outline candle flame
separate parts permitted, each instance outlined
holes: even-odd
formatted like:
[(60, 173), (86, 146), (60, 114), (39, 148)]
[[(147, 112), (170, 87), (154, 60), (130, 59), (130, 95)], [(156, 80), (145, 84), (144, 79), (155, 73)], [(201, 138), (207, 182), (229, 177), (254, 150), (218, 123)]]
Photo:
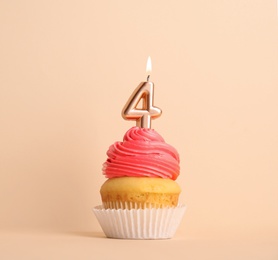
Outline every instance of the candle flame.
[(149, 56), (147, 61), (146, 70), (147, 75), (150, 75), (152, 70), (152, 65), (150, 56)]

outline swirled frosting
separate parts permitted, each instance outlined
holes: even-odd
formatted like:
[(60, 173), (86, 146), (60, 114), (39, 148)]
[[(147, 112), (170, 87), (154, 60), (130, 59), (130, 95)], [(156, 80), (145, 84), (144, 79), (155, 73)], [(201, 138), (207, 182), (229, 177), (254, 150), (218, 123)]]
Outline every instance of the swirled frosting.
[(153, 177), (168, 178), (174, 180), (178, 177), (180, 170), (179, 162), (180, 162), (178, 153), (175, 148), (165, 142), (164, 140), (155, 130), (146, 128), (133, 127), (127, 131), (123, 138), (123, 142), (116, 142), (110, 146), (107, 152), (108, 157), (106, 161), (103, 165), (103, 173), (107, 178), (124, 177), (126, 176), (131, 177)]

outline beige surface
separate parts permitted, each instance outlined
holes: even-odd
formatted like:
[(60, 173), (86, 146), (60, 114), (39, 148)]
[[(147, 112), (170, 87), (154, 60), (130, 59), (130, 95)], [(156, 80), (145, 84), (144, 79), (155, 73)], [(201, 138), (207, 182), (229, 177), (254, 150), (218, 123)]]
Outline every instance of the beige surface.
[[(105, 179), (101, 173), (102, 164), (106, 158), (106, 151), (111, 143), (122, 139), (123, 135), (134, 123), (125, 121), (121, 118), (121, 109), (136, 86), (145, 79), (145, 66), (148, 55), (152, 56), (153, 72), (151, 77), (156, 87), (154, 104), (163, 110), (163, 115), (153, 122), (153, 127), (171, 144), (177, 148), (181, 157), (181, 175), (177, 180), (182, 189), (181, 201), (187, 203), (188, 209), (179, 230), (179, 239), (166, 242), (154, 242), (156, 249), (166, 250), (168, 243), (178, 249), (184, 239), (189, 251), (196, 249), (196, 260), (203, 249), (193, 237), (197, 236), (204, 248), (218, 254), (216, 244), (211, 248), (201, 239), (233, 235), (238, 238), (246, 234), (255, 239), (261, 237), (277, 239), (278, 229), (278, 134), (278, 20), (276, 10), (276, 1), (257, 0), (137, 1), (4, 1), (0, 2), (0, 230), (29, 230), (30, 237), (25, 239), (20, 234), (8, 239), (6, 249), (0, 253), (5, 254), (22, 241), (28, 244), (21, 252), (27, 256), (33, 243), (32, 230), (100, 232), (100, 228), (91, 212), (91, 207), (100, 203), (99, 188)], [(57, 238), (38, 239), (38, 249), (45, 250), (58, 247), (61, 239), (60, 255), (75, 242), (79, 249), (106, 240), (67, 236)], [(269, 251), (266, 245), (262, 252)], [(141, 243), (150, 246), (148, 242)]]
[(80, 232), (58, 233), (52, 233), (20, 232), (10, 232), (5, 234), (0, 235), (0, 253), (1, 259), (15, 260), (46, 259), (98, 259), (96, 260), (119, 259), (125, 260), (132, 259), (136, 260), (145, 259), (159, 259), (163, 260), (174, 259), (178, 260), (191, 259), (214, 260), (244, 260), (248, 259), (257, 260), (278, 260), (278, 245), (277, 240), (270, 238), (249, 238), (242, 236), (239, 238), (225, 238), (221, 237), (210, 239), (187, 237), (177, 235), (175, 239), (169, 240), (120, 240), (103, 238), (102, 234), (97, 232)]

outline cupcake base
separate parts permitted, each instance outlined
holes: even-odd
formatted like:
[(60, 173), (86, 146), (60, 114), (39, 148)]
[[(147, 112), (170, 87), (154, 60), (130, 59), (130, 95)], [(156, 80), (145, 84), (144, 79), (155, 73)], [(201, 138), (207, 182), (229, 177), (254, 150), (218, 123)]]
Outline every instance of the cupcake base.
[(174, 181), (170, 179), (157, 178), (145, 177), (120, 177), (116, 178), (112, 178), (105, 181), (100, 190), (101, 197), (103, 205), (105, 209), (123, 209), (154, 208), (176, 207), (178, 204), (179, 195), (181, 190), (178, 184)]
[(102, 227), (103, 231), (108, 238), (131, 239), (168, 239), (173, 237), (181, 221), (186, 209), (185, 205), (182, 204), (175, 207), (161, 208), (130, 209), (106, 209), (101, 205), (93, 208), (93, 211), (98, 220), (101, 227)]

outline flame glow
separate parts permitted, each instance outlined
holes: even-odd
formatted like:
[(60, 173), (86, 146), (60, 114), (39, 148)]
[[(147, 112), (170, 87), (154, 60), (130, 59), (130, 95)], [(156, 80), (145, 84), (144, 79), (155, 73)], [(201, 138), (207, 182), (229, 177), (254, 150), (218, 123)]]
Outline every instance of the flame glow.
[(150, 75), (152, 70), (152, 65), (150, 56), (149, 56), (147, 61), (146, 70), (147, 75)]

